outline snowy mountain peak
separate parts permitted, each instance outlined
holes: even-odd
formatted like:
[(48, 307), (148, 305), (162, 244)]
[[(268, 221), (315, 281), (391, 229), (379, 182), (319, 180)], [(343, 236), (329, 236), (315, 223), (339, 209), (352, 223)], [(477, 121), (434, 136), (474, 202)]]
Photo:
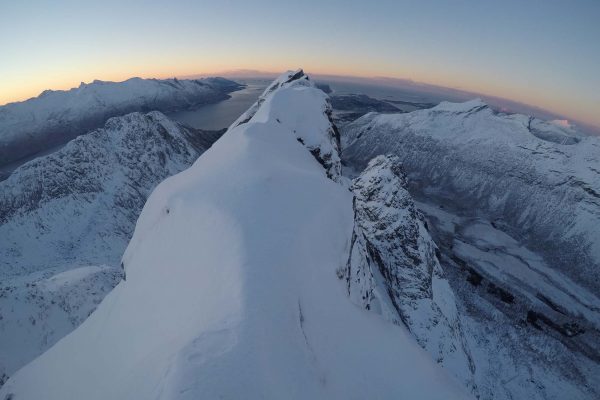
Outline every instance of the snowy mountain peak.
[(335, 271), (347, 261), (354, 222), (351, 192), (325, 175), (329, 166), (318, 163), (313, 150), (336, 157), (328, 114), (327, 96), (303, 78), (283, 83), (263, 98), (248, 120), (228, 130), (191, 168), (166, 180), (156, 188), (145, 205), (123, 260), (128, 279), (120, 283), (80, 327), (16, 374), (0, 389), (0, 398), (31, 399), (193, 399), (202, 398), (293, 399), (400, 398), (447, 399), (469, 398), (465, 391), (426, 354), (403, 327), (388, 322), (350, 302)]
[[(249, 122), (274, 121), (287, 127), (300, 143), (306, 146), (314, 157), (325, 169), (328, 177), (338, 181), (341, 175), (341, 164), (339, 156), (340, 136), (331, 116), (332, 111), (328, 96), (317, 88), (301, 68), (295, 71), (288, 71), (277, 78), (272, 84), (268, 86), (253, 106), (232, 124), (230, 129)], [(263, 105), (274, 97), (278, 97), (275, 102), (288, 105), (275, 110), (268, 105)], [(291, 114), (287, 110), (296, 108), (303, 109), (307, 114), (320, 117), (307, 119), (304, 114)], [(317, 98), (308, 98), (309, 93)], [(292, 91), (282, 89), (294, 89)]]
[(467, 113), (479, 111), (490, 107), (484, 101), (479, 98), (472, 100), (460, 103), (456, 103), (452, 102), (444, 101), (439, 104), (431, 109), (433, 111), (453, 113)]
[(229, 127), (232, 128), (250, 121), (250, 120), (258, 110), (264, 101), (268, 99), (273, 92), (284, 85), (289, 84), (290, 82), (304, 78), (303, 80), (308, 81), (308, 76), (305, 75), (302, 69), (299, 69), (295, 71), (288, 71), (282, 74), (273, 81), (263, 92), (257, 101)]
[[(484, 102), (480, 99), (475, 99), (461, 103), (442, 102), (438, 105), (430, 109), (422, 111), (422, 114), (428, 116), (434, 113), (442, 113), (447, 114), (447, 118), (452, 118), (454, 122), (463, 123), (458, 117), (470, 120), (474, 130), (475, 125), (480, 125), (481, 133), (486, 134), (493, 134), (494, 131), (486, 128), (485, 122), (495, 118), (499, 121), (510, 122), (520, 125), (519, 127), (512, 128), (512, 134), (516, 133), (520, 130), (525, 131), (529, 134), (523, 138), (532, 135), (542, 140), (555, 143), (562, 145), (570, 145), (575, 144), (582, 140), (584, 137), (575, 127), (565, 120), (558, 120), (546, 121), (536, 118), (519, 114), (512, 114), (498, 113), (493, 110)], [(505, 135), (504, 133), (496, 138), (502, 140)]]
[(291, 82), (302, 79), (305, 80), (309, 80), (308, 76), (304, 74), (303, 69), (298, 69), (294, 71), (290, 70), (282, 74), (271, 83), (264, 91), (263, 96), (267, 95), (282, 86)]

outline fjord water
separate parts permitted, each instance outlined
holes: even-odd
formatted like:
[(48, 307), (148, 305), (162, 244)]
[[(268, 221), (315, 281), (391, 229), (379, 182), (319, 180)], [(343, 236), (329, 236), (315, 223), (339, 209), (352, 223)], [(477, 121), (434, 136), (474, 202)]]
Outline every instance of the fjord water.
[(254, 103), (270, 82), (270, 80), (256, 79), (250, 79), (246, 80), (236, 80), (237, 82), (247, 84), (246, 88), (235, 92), (230, 93), (231, 98), (213, 104), (203, 105), (194, 109), (175, 112), (166, 115), (172, 119), (185, 124), (194, 128), (208, 130), (217, 130), (226, 128), (232, 123)]

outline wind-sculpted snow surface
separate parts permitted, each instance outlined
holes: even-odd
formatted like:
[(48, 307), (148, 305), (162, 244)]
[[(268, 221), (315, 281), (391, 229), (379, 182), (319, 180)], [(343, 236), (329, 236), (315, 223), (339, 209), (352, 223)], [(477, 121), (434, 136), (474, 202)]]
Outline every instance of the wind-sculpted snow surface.
[[(158, 111), (147, 114), (134, 113), (110, 119), (103, 128), (78, 137), (53, 154), (35, 159), (17, 169), (8, 179), (0, 183), (0, 376), (9, 375), (48, 348), (82, 322), (103, 298), (121, 279), (120, 257), (133, 233), (136, 220), (150, 192), (160, 181), (190, 166), (204, 149), (209, 147), (214, 134), (190, 130), (172, 122)], [(57, 275), (66, 279), (62, 285), (48, 285)], [(79, 271), (77, 278), (71, 270)]]
[(182, 80), (172, 79), (162, 80), (133, 78), (123, 82), (111, 82), (95, 81), (89, 84), (82, 83), (79, 87), (66, 91), (45, 91), (40, 96), (21, 102), (8, 104), (0, 107), (0, 167), (11, 162), (67, 142), (68, 140), (102, 126), (108, 118), (134, 112), (147, 112), (155, 110), (167, 112), (219, 101), (229, 98), (227, 93), (240, 89), (241, 85), (223, 78), (210, 78), (194, 80)]
[[(160, 184), (151, 195), (138, 221), (135, 232), (123, 258), (127, 279), (119, 284), (79, 328), (11, 378), (0, 392), (0, 398), (29, 399), (196, 399), (200, 398), (291, 399), (405, 398), (438, 399), (466, 398), (462, 388), (431, 360), (405, 329), (351, 303), (335, 272), (347, 262), (354, 221), (351, 192), (328, 177), (329, 173), (308, 149), (310, 140), (331, 147), (327, 96), (305, 80), (290, 80), (275, 88), (246, 122), (233, 127), (190, 168)], [(306, 138), (304, 146), (297, 138)]]
[(351, 188), (354, 194), (355, 225), (350, 256), (344, 275), (349, 294), (355, 302), (379, 313), (392, 322), (405, 325), (423, 347), (429, 351), (436, 360), (447, 368), (469, 387), (473, 388), (473, 378), (474, 366), (463, 336), (453, 293), (444, 276), (436, 255), (436, 246), (426, 229), (423, 219), (406, 188), (407, 181), (397, 156), (378, 156), (370, 161), (366, 169), (354, 180)]

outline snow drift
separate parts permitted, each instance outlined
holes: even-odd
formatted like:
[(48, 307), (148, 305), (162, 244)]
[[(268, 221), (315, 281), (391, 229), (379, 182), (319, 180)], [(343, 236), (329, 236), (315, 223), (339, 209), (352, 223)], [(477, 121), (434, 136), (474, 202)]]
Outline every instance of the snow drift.
[(247, 119), (233, 127), (189, 169), (159, 184), (145, 205), (123, 259), (127, 280), (119, 284), (79, 328), (15, 375), (0, 390), (0, 398), (13, 395), (15, 399), (84, 399), (313, 398), (402, 398), (447, 399), (467, 397), (463, 390), (419, 347), (407, 330), (351, 303), (336, 272), (347, 263), (353, 229), (352, 193), (334, 180), (337, 166), (335, 131), (329, 119), (327, 96), (315, 87), (300, 70), (278, 78), (276, 87), (267, 90)]

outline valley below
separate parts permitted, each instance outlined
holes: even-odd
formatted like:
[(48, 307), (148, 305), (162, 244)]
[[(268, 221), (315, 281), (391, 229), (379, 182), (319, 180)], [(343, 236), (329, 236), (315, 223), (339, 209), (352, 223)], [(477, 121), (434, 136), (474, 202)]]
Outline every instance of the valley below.
[(271, 80), (255, 79), (241, 79), (235, 81), (244, 85), (244, 88), (231, 93), (229, 98), (213, 104), (202, 105), (196, 108), (178, 111), (165, 114), (170, 118), (196, 129), (211, 130), (219, 130), (227, 128), (256, 101), (265, 88), (270, 84)]
[[(569, 396), (587, 386), (596, 394), (598, 389), (588, 377), (594, 376), (600, 356), (597, 344), (600, 339), (598, 324), (600, 300), (592, 293), (549, 267), (542, 256), (530, 250), (502, 230), (503, 220), (489, 220), (479, 214), (451, 208), (446, 201), (433, 201), (434, 196), (421, 196), (416, 204), (425, 217), (430, 231), (439, 249), (438, 255), (445, 274), (457, 296), (463, 326), (477, 367), (475, 374), (494, 390), (482, 389), (482, 398), (557, 398)], [(556, 384), (557, 377), (569, 377)]]

